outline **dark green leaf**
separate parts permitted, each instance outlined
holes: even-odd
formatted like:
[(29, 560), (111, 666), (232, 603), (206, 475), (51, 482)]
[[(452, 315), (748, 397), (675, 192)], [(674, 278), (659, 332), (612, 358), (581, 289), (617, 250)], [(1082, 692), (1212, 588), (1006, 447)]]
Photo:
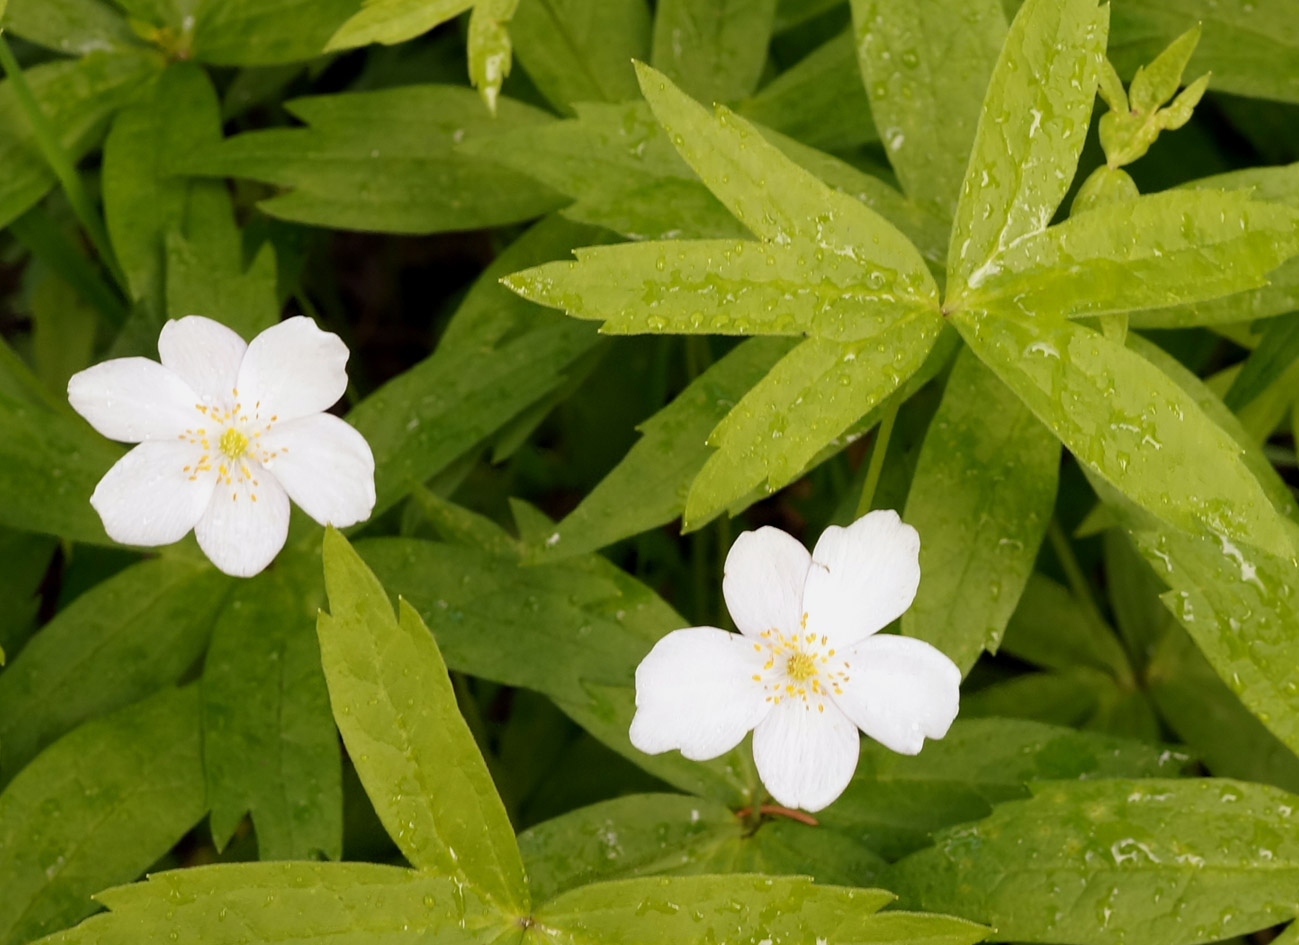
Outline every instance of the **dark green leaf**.
[(775, 17), (776, 0), (659, 0), (654, 23), (652, 63), (688, 95), (709, 103), (735, 101), (753, 92), (763, 71)]
[(192, 43), (192, 55), (202, 62), (222, 66), (268, 66), (316, 58), (321, 54), (330, 38), (349, 16), (356, 12), (358, 0), (277, 0), (271, 4), (264, 0), (200, 0)]
[(1258, 346), (1245, 361), (1223, 398), (1224, 404), (1233, 411), (1238, 412), (1281, 378), (1299, 357), (1299, 315), (1289, 315), (1267, 321)]
[(105, 0), (9, 0), (4, 11), (4, 29), (23, 38), (67, 55), (84, 55), (104, 50), (105, 46), (120, 48), (135, 46), (140, 42), (120, 12)]

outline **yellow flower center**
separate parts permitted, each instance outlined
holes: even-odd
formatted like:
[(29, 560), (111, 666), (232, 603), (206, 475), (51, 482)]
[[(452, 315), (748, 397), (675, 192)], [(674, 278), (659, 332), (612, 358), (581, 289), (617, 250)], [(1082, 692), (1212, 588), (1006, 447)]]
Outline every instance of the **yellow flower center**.
[(787, 636), (777, 627), (760, 633), (760, 639), (752, 644), (756, 652), (765, 654), (766, 659), (760, 671), (751, 677), (767, 692), (766, 701), (777, 704), (785, 700), (801, 702), (806, 710), (824, 712), (826, 700), (842, 694), (842, 684), (848, 682), (850, 666), (830, 645), (828, 636), (807, 632), (808, 615), (803, 614), (799, 631)]
[(789, 656), (786, 665), (786, 675), (795, 682), (803, 682), (817, 675), (817, 668), (812, 656), (806, 652), (799, 650)]
[(218, 446), (221, 453), (231, 460), (237, 460), (245, 456), (248, 450), (249, 439), (246, 435), (234, 427), (230, 427), (222, 434)]

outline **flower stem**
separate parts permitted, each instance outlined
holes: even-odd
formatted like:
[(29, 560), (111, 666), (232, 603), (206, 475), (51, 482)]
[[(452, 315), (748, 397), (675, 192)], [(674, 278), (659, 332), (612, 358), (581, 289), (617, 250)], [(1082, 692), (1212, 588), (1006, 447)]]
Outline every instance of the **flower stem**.
[(884, 460), (901, 403), (901, 399), (895, 396), (889, 400), (885, 407), (873, 444), (866, 477), (858, 504), (855, 518), (859, 518), (871, 510), (875, 494), (881, 474)]
[(18, 103), (28, 120), (41, 153), (60, 183), (73, 210), (100, 259), (122, 289), (129, 294), (129, 285), (112, 252), (104, 226), (83, 186), (70, 157), (63, 147), (54, 128), (38, 102), (6, 40), (0, 31), (0, 65), (8, 79)]
[[(819, 821), (811, 815), (805, 812), (773, 804), (762, 804), (757, 809), (757, 814), (763, 816), (782, 816), (810, 826), (819, 826)], [(736, 816), (742, 820), (752, 817), (754, 810), (751, 806), (736, 811)]]

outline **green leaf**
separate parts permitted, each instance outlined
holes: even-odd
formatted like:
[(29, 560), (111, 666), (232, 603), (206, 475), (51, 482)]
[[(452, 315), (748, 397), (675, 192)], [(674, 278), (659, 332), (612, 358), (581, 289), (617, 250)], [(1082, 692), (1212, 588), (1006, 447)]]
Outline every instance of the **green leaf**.
[(0, 784), (12, 778), (45, 746), (87, 720), (128, 705), (180, 680), (203, 654), (218, 609), (231, 583), (204, 563), (181, 558), (159, 558), (131, 566), (79, 596), (43, 627), (0, 675)]
[(414, 938), (467, 945), (484, 945), (519, 932), (515, 918), (503, 916), (473, 888), (449, 878), (397, 867), (365, 863), (231, 863), (155, 873), (145, 882), (104, 891), (97, 898), (112, 910), (46, 940), (44, 945), (128, 945), (144, 941), (163, 942), (201, 934), (203, 942), (213, 945), (282, 945), (286, 942), (360, 941), (384, 945)]
[(776, 0), (660, 0), (655, 15), (651, 63), (687, 94), (706, 102), (731, 102), (749, 95), (756, 88), (766, 62), (776, 10)]
[(1007, 24), (1000, 0), (980, 0), (962, 5), (958, 16), (950, 4), (929, 2), (900, 4), (870, 0), (852, 0), (857, 55), (864, 84), (869, 93), (871, 112), (889, 159), (907, 195), (947, 220), (955, 210), (985, 92), (1007, 33)]
[(348, 420), (367, 438), (376, 458), (377, 513), (406, 496), (414, 485), (429, 479), (565, 383), (567, 371), (600, 341), (588, 327), (548, 312), (521, 299), (498, 284), (499, 278), (511, 270), (562, 255), (581, 242), (598, 242), (602, 237), (598, 232), (553, 218), (538, 223), (496, 258), (471, 289), (448, 326), (434, 354), (372, 393), (349, 414)]
[(1027, 315), (1103, 315), (1202, 301), (1264, 286), (1268, 272), (1299, 252), (1299, 213), (1285, 206), (1254, 201), (1240, 192), (1175, 190), (1110, 204), (1075, 215), (1059, 225), (1023, 237), (971, 277), (967, 304), (1017, 310)]
[(836, 802), (817, 815), (823, 827), (843, 832), (891, 859), (926, 845), (932, 832), (953, 824), (987, 817), (995, 803), (1028, 795), (1028, 785), (1041, 781), (1166, 776), (1175, 776), (1186, 766), (1187, 756), (1145, 743), (1024, 720), (1004, 719), (958, 719), (943, 739), (930, 742), (918, 757), (898, 755), (871, 741), (863, 739), (861, 759), (851, 784)]
[(276, 253), (272, 244), (265, 244), (245, 270), (240, 232), (235, 228), (229, 196), (223, 188), (203, 195), (195, 193), (190, 208), (190, 235), (171, 233), (166, 241), (166, 309), (172, 319), (198, 313), (223, 323), (245, 338), (252, 338), (278, 321), (280, 310), (277, 289)]
[(760, 485), (770, 493), (795, 480), (823, 447), (840, 437), (858, 420), (920, 370), (944, 326), (937, 314), (922, 310), (872, 339), (848, 344), (809, 338), (780, 360), (767, 375), (745, 394), (710, 435), (708, 443), (717, 448), (694, 481), (687, 499), (684, 517), (687, 528), (703, 523)]
[(880, 140), (870, 114), (870, 105), (856, 64), (854, 31), (846, 29), (821, 45), (767, 83), (754, 95), (737, 103), (736, 111), (753, 122), (770, 128), (812, 147), (835, 152), (844, 152)]
[(638, 427), (643, 436), (608, 474), (557, 527), (537, 553), (542, 559), (558, 559), (589, 552), (672, 521), (682, 513), (690, 484), (713, 451), (707, 445), (707, 437), (732, 407), (793, 345), (788, 339), (756, 338), (742, 342), (695, 379), (670, 403)]
[(216, 91), (203, 69), (194, 63), (172, 63), (138, 101), (118, 112), (105, 143), (102, 175), (106, 223), (114, 251), (127, 277), (133, 299), (146, 302), (161, 324), (164, 305), (164, 267), (167, 233), (185, 227), (191, 190), (190, 181), (169, 175), (164, 168), (174, 155), (199, 146), (210, 147), (221, 142), (221, 116)]
[(1070, 185), (1086, 135), (1106, 40), (1108, 9), (1090, 0), (1028, 0), (1015, 17), (988, 87), (956, 213), (948, 257), (947, 297), (954, 299), (1018, 239), (1045, 229)]
[[(463, 544), (463, 537), (445, 543), (406, 539), (374, 539), (358, 543), (358, 549), (386, 586), (411, 602), (426, 620), (452, 668), (493, 682), (541, 691), (599, 740), (649, 772), (686, 791), (739, 805), (751, 803), (754, 784), (749, 753), (740, 747), (711, 763), (691, 762), (674, 753), (648, 757), (631, 746), (627, 733), (635, 709), (634, 678), (635, 668), (661, 636), (688, 623), (651, 590), (597, 554), (539, 566), (528, 566), (524, 560), (525, 546), (511, 540), (493, 523), (474, 519), (492, 538), (492, 548)], [(425, 512), (438, 515), (440, 505), (430, 497)], [(441, 513), (469, 516), (447, 506)], [(506, 649), (493, 641), (509, 639)]]
[[(1023, 661), (1052, 670), (1067, 671), (1077, 668), (1096, 669), (1115, 678), (1134, 682), (1133, 670), (1127, 654), (1110, 627), (1088, 617), (1068, 588), (1039, 573), (1030, 576), (1018, 605), (1006, 628), (1001, 651)], [(1127, 575), (1118, 572), (1107, 571), (1111, 589)]]
[(220, 848), (227, 843), (246, 812), (251, 813), (261, 860), (339, 858), (342, 853), (342, 765), (314, 628), (314, 618), (324, 600), (316, 557), (281, 553), (274, 569), (237, 584), (216, 619), (201, 678), (204, 764), (213, 839)]
[(16, 777), (0, 795), (0, 889), (0, 943), (18, 945), (76, 921), (94, 910), (89, 896), (109, 885), (133, 880), (180, 840), (204, 814), (197, 693), (194, 687), (169, 691), (86, 724), (59, 740)]
[[(57, 547), (57, 541), (50, 537), (0, 528), (0, 611), (8, 616), (0, 626), (0, 649), (6, 650), (10, 664), (33, 634), (41, 602), (41, 586)], [(0, 779), (7, 770), (0, 754)], [(0, 750), (5, 744), (0, 740)]]
[(986, 821), (943, 831), (933, 848), (918, 852), (899, 862), (888, 877), (905, 901), (928, 909), (949, 910), (993, 924), (1007, 940), (1088, 945), (1109, 945), (1118, 940), (1174, 945), (1217, 941), (1271, 926), (1294, 915), (1293, 886), (1299, 865), (1299, 845), (1288, 821), (1299, 799), (1275, 788), (1216, 779), (1153, 780), (1061, 783), (1036, 787), (1034, 798), (1000, 805)]
[(1242, 460), (1240, 447), (1200, 409), (1193, 399), (1144, 358), (1077, 324), (1051, 320), (1015, 321), (993, 314), (960, 311), (952, 317), (963, 337), (985, 363), (1055, 432), (1076, 458), (1145, 509), (1174, 525), (1193, 530), (1208, 528), (1274, 552), (1292, 554), (1289, 535), (1256, 477)]
[(994, 653), (1032, 570), (1054, 506), (1059, 464), (1059, 445), (1052, 433), (968, 350), (959, 354), (921, 448), (903, 518), (920, 532), (920, 585), (913, 605), (902, 615), (902, 633), (934, 644), (967, 672), (985, 648)]
[(1280, 379), (1299, 357), (1299, 316), (1294, 314), (1266, 321), (1259, 345), (1247, 358), (1223, 398), (1224, 404), (1234, 412), (1238, 412)]
[(262, 0), (200, 0), (192, 43), (192, 56), (202, 62), (218, 66), (270, 66), (317, 58), (338, 29), (357, 9), (357, 0), (277, 0), (273, 4)]
[(576, 103), (621, 102), (637, 97), (638, 89), (630, 60), (647, 58), (650, 46), (650, 12), (646, 0), (549, 0), (545, 2), (523, 2), (513, 18), (511, 32), (517, 58), (546, 99), (562, 113), (573, 114)]
[(36, 373), (47, 389), (56, 395), (66, 391), (69, 377), (88, 366), (92, 359), (100, 313), (78, 291), (57, 275), (45, 272), (32, 287), (30, 299), (32, 359)]
[(337, 530), (328, 529), (324, 541), (325, 581), (332, 613), (318, 616), (321, 655), (335, 717), (350, 755), (384, 826), (414, 867), (465, 880), (502, 909), (521, 914), (528, 907), (529, 894), (514, 833), (478, 747), (462, 717), (438, 647), (413, 607), (401, 601), (397, 620), (382, 586)]
[(989, 930), (957, 918), (891, 912), (875, 915), (894, 896), (886, 891), (814, 885), (806, 878), (780, 878), (738, 874), (729, 876), (668, 877), (635, 879), (589, 885), (560, 895), (539, 909), (536, 918), (557, 945), (633, 941), (647, 945), (690, 943), (824, 940), (829, 943), (874, 943), (924, 941), (940, 945), (970, 945), (983, 939)]
[(104, 0), (9, 0), (3, 12), (5, 30), (32, 42), (67, 55), (87, 55), (107, 48), (124, 48), (138, 45), (139, 41), (120, 11)]
[(470, 90), (451, 86), (417, 85), (380, 91), (318, 96), (294, 100), (286, 107), (310, 127), (247, 132), (224, 141), (220, 146), (178, 156), (171, 169), (177, 173), (250, 178), (288, 189), (258, 205), (272, 216), (319, 226), (398, 233), (423, 233), (474, 229), (530, 219), (562, 204), (561, 198), (531, 180), (488, 160), (458, 156), (453, 145), (502, 128), (547, 122), (545, 113), (503, 98), (493, 119)]
[[(97, 143), (111, 114), (135, 96), (161, 65), (160, 60), (149, 54), (133, 52), (94, 52), (78, 60), (55, 61), (23, 70), (37, 101), (60, 136), (60, 142), (74, 160), (84, 155)], [(7, 225), (36, 203), (55, 184), (55, 178), (40, 151), (25, 116), (7, 80), (0, 84), (0, 164), (6, 169), (0, 188), (0, 223)]]
[(472, 83), (479, 91), (491, 113), (495, 114), (497, 101), (502, 83), (510, 73), (512, 48), (507, 26), (520, 0), (477, 0), (470, 18), (468, 40), (469, 71)]
[(326, 51), (347, 49), (372, 43), (397, 44), (421, 35), (470, 9), (479, 0), (365, 0), (360, 11), (355, 13), (342, 24), (327, 42)]

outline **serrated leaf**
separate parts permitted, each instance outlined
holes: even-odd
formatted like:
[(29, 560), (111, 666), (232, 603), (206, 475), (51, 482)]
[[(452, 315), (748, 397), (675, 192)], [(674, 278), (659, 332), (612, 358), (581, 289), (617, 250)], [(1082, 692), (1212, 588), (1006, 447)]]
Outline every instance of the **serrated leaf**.
[(376, 43), (391, 45), (409, 40), (422, 34), (472, 8), (478, 0), (365, 0), (361, 9), (345, 21), (330, 38), (323, 50), (335, 51)]
[(317, 619), (322, 660), (333, 710), (345, 743), (381, 821), (410, 863), (418, 868), (461, 879), (504, 910), (521, 914), (529, 905), (529, 894), (514, 833), (481, 754), (460, 712), (439, 648), (414, 609), (402, 600), (396, 619), (382, 585), (338, 532), (329, 528), (324, 539), (325, 580), (331, 612)]
[(132, 880), (168, 851), (204, 814), (197, 692), (194, 687), (172, 690), (90, 722), (61, 738), (14, 779), (0, 796), (0, 903), (0, 943), (19, 945), (75, 921), (94, 911), (90, 895), (112, 884)]
[(458, 884), (455, 879), (397, 867), (364, 863), (232, 863), (155, 873), (145, 882), (104, 891), (97, 898), (112, 910), (45, 940), (45, 945), (128, 945), (144, 941), (192, 940), (197, 935), (212, 945), (282, 945), (287, 941), (363, 940), (374, 945), (391, 945), (415, 936), (460, 945), (488, 945), (512, 929), (517, 937), (516, 917), (503, 916), (472, 887)]
[(1204, 190), (1175, 190), (1106, 205), (1071, 216), (1067, 221), (1039, 232), (1025, 235), (971, 279), (967, 304), (995, 306), (1029, 315), (1093, 316), (1205, 301), (1267, 285), (1266, 274), (1299, 251), (1299, 213), (1287, 207), (1250, 200), (1239, 192)]
[(1186, 765), (1188, 756), (1136, 741), (1016, 719), (958, 719), (944, 739), (932, 742), (919, 756), (900, 756), (867, 739), (862, 742), (862, 756), (852, 782), (839, 800), (817, 815), (823, 826), (845, 833), (891, 859), (925, 845), (934, 830), (987, 816), (995, 803), (1028, 795), (1028, 785), (1041, 781), (1164, 776), (1176, 776)]
[(147, 303), (160, 326), (163, 317), (165, 242), (169, 232), (185, 228), (191, 188), (190, 181), (167, 174), (164, 168), (175, 154), (199, 146), (210, 147), (221, 140), (220, 108), (215, 89), (203, 69), (194, 63), (172, 63), (139, 100), (118, 112), (105, 142), (102, 177), (106, 224), (116, 257), (126, 274), (133, 299)]
[(229, 589), (229, 580), (201, 562), (177, 558), (162, 558), (135, 564), (83, 593), (45, 625), (0, 675), (0, 784), (9, 781), (44, 747), (85, 721), (126, 706), (178, 681), (205, 652), (214, 614)]
[(869, 96), (872, 115), (889, 159), (907, 195), (947, 220), (955, 210), (988, 81), (1007, 35), (1007, 24), (1000, 0), (984, 0), (963, 4), (957, 16), (950, 4), (928, 0), (916, 3), (900, 4), (869, 0), (853, 0), (852, 5), (858, 63)]
[(106, 47), (125, 48), (137, 45), (138, 41), (121, 12), (105, 0), (8, 0), (3, 13), (5, 30), (32, 42), (64, 54), (83, 55), (102, 50)]
[[(60, 60), (24, 69), (24, 74), (40, 107), (60, 137), (60, 141), (73, 160), (85, 155), (99, 141), (113, 112), (132, 99), (161, 67), (161, 59), (146, 52), (127, 51), (119, 52), (93, 52), (78, 60)], [(5, 168), (4, 180), (0, 185), (0, 223), (7, 225), (21, 215), (54, 186), (55, 178), (36, 143), (24, 113), (8, 81), (0, 82), (0, 162)]]
[(921, 448), (903, 518), (921, 534), (920, 561), (921, 580), (914, 603), (902, 616), (901, 633), (935, 644), (967, 673), (984, 649), (995, 652), (1032, 570), (1054, 506), (1060, 454), (1055, 436), (969, 350), (959, 354)]
[(733, 102), (753, 92), (765, 66), (776, 12), (777, 0), (659, 0), (654, 21), (652, 64), (691, 97), (708, 102)]
[(1141, 112), (1150, 112), (1167, 103), (1174, 96), (1182, 82), (1182, 76), (1202, 35), (1202, 26), (1198, 24), (1172, 42), (1148, 64), (1138, 68), (1131, 82), (1129, 96), (1131, 109)]
[(357, 9), (357, 0), (277, 0), (273, 4), (262, 0), (201, 0), (196, 12), (191, 54), (201, 62), (218, 66), (270, 66), (318, 58), (330, 38)]
[(314, 617), (324, 601), (315, 557), (281, 554), (274, 569), (236, 585), (217, 617), (202, 672), (202, 699), (204, 767), (213, 838), (219, 848), (226, 844), (247, 811), (256, 830), (258, 855), (262, 860), (336, 858), (342, 856), (342, 764), (314, 630)]
[(1027, 0), (1013, 21), (987, 90), (959, 200), (948, 255), (948, 298), (956, 299), (968, 284), (978, 284), (978, 273), (1021, 237), (1045, 229), (1070, 185), (1086, 135), (1107, 35), (1108, 7), (1100, 7), (1092, 0)]
[(542, 561), (588, 553), (616, 541), (671, 521), (682, 513), (690, 484), (713, 451), (707, 445), (707, 437), (732, 407), (794, 345), (789, 339), (755, 338), (742, 342), (688, 385), (680, 395), (638, 427), (643, 435), (611, 472), (595, 486), (535, 552)]
[(546, 2), (524, 2), (514, 16), (511, 32), (517, 58), (540, 91), (556, 109), (570, 115), (578, 103), (623, 102), (635, 97), (638, 91), (631, 60), (648, 58), (652, 18), (646, 0), (550, 0)]
[(1079, 325), (1060, 320), (1011, 320), (992, 313), (959, 312), (952, 319), (977, 355), (1055, 432), (1077, 459), (1151, 513), (1179, 527), (1190, 529), (1210, 528), (1274, 552), (1291, 554), (1290, 538), (1258, 480), (1242, 460), (1240, 447), (1205, 415), (1193, 399), (1144, 358)]
[(507, 99), (499, 101), (497, 117), (490, 116), (471, 90), (454, 86), (416, 85), (386, 90), (319, 96), (294, 100), (286, 107), (309, 126), (249, 132), (225, 140), (221, 145), (178, 156), (171, 166), (174, 172), (204, 176), (252, 178), (288, 189), (258, 205), (272, 216), (319, 226), (398, 233), (424, 233), (483, 228), (530, 219), (561, 205), (563, 199), (530, 179), (481, 157), (459, 156), (453, 145), (510, 126), (535, 125), (549, 120), (542, 111)]
[(689, 489), (684, 516), (687, 528), (707, 520), (760, 485), (772, 492), (795, 479), (821, 449), (844, 433), (855, 422), (892, 393), (921, 368), (939, 336), (943, 322), (934, 312), (922, 311), (873, 338), (849, 344), (809, 338), (785, 356), (734, 407), (708, 438), (718, 451), (709, 458)]
[(928, 909), (951, 910), (995, 925), (1000, 936), (1019, 941), (1108, 945), (1121, 938), (1158, 945), (1180, 945), (1216, 941), (1271, 926), (1294, 915), (1297, 904), (1292, 887), (1299, 867), (1299, 846), (1289, 822), (1296, 797), (1275, 788), (1217, 779), (1152, 780), (1061, 783), (1037, 787), (1034, 798), (1000, 805), (986, 821), (943, 831), (933, 848), (917, 852), (897, 864), (888, 877), (905, 901)]

